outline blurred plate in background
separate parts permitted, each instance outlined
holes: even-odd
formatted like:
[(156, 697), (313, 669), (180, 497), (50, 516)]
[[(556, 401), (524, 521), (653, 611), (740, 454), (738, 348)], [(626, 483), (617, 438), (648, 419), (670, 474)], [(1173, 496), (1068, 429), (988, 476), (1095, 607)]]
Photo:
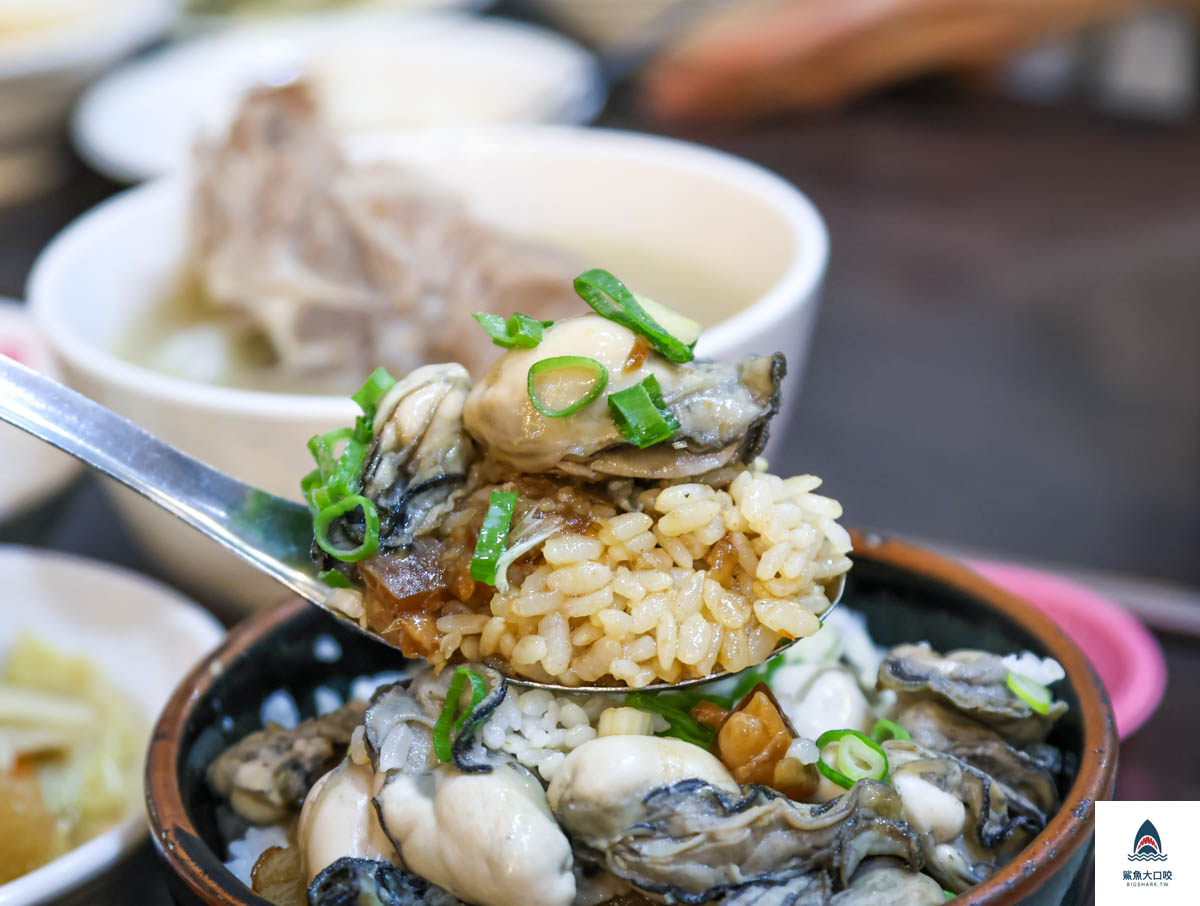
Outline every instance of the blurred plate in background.
[[(78, 472), (81, 466), (74, 458), (52, 449), (42, 442), (9, 425), (0, 425), (0, 522), (27, 512), (35, 505), (65, 487)], [(22, 306), (13, 301), (0, 299), (0, 353), (57, 379), (61, 379), (48, 351), (38, 337)]]
[(385, 9), (391, 11), (416, 13), (447, 10), (478, 11), (490, 6), (496, 0), (185, 0), (177, 31), (181, 34), (193, 34), (206, 30), (227, 27), (232, 24), (260, 23), (278, 17), (315, 13), (325, 10), (350, 8), (355, 9)]
[(57, 146), (60, 131), (79, 91), (105, 68), (131, 51), (167, 31), (178, 12), (178, 0), (4, 0), (0, 5), (0, 202), (7, 204), (26, 200), (48, 190), (65, 172)]
[(218, 135), (226, 128), (242, 94), (257, 83), (283, 83), (308, 72), (329, 121), (343, 134), (438, 124), (588, 122), (598, 113), (605, 95), (593, 56), (568, 40), (543, 29), (511, 22), (450, 15), (422, 17), (350, 13), (285, 20), (232, 30), (173, 46), (112, 73), (87, 91), (74, 116), (73, 136), (80, 154), (95, 168), (118, 180), (137, 181), (184, 168), (197, 137)]

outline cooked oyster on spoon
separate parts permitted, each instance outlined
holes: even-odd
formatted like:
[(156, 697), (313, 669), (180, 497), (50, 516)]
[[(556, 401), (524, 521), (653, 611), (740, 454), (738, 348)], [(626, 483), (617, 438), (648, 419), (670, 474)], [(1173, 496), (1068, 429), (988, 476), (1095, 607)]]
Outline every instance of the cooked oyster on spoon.
[(476, 317), (505, 353), (475, 386), (457, 363), (424, 366), (397, 381), (379, 370), (354, 398), (364, 411), (354, 425), (310, 440), (317, 468), (301, 482), (308, 508), (251, 488), (186, 456), (89, 400), (12, 362), (0, 362), (0, 417), (81, 459), (131, 487), (333, 615), (440, 669), (449, 662), (485, 661), (522, 684), (569, 690), (680, 687), (746, 669), (819, 628), (819, 620), (840, 597), (850, 544), (836, 502), (812, 492), (820, 480), (769, 476), (760, 454), (779, 403), (783, 356), (759, 356), (732, 363), (693, 360), (699, 325), (632, 293), (604, 271), (581, 275), (575, 287), (597, 313), (550, 324), (521, 315)]

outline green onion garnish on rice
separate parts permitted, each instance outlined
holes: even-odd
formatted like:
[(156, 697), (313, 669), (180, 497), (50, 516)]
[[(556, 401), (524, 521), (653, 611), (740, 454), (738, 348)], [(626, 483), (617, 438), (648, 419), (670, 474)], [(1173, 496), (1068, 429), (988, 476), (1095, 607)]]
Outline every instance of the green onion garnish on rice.
[[(471, 714), (487, 695), (487, 686), (483, 677), (466, 667), (461, 667), (453, 674), (442, 710), (435, 723), (432, 736), (435, 752), (441, 761), (448, 762), (452, 760), (452, 742), (466, 723)], [(456, 716), (461, 697), (468, 682), (471, 686), (471, 698), (469, 706)]]
[[(308, 447), (317, 464), (316, 468), (301, 480), (301, 489), (313, 517), (314, 538), (321, 550), (344, 562), (357, 562), (371, 556), (378, 550), (379, 532), (379, 517), (375, 504), (361, 495), (361, 472), (373, 434), (373, 423), (379, 401), (396, 382), (384, 368), (377, 368), (352, 398), (362, 411), (353, 428), (343, 428), (309, 438)], [(363, 521), (363, 540), (357, 547), (345, 548), (335, 545), (327, 536), (332, 521), (356, 509), (361, 509)], [(323, 574), (322, 578), (329, 584), (339, 587), (335, 578)], [(338, 445), (343, 445), (339, 454)]]
[[(549, 418), (562, 418), (574, 414), (598, 398), (608, 383), (608, 373), (603, 364), (594, 359), (581, 356), (557, 356), (538, 361), (530, 367), (527, 379), (527, 394), (536, 411)], [(551, 408), (543, 398), (538, 386), (539, 380), (545, 376), (556, 372), (580, 370), (588, 373), (592, 379), (591, 387), (576, 399), (559, 408)]]
[(650, 374), (641, 383), (609, 395), (608, 402), (613, 421), (622, 435), (642, 449), (669, 439), (680, 429), (680, 423), (666, 406), (657, 379)]
[[(634, 294), (618, 279), (608, 271), (601, 269), (592, 269), (580, 275), (574, 282), (575, 291), (597, 314), (623, 326), (646, 338), (655, 349), (671, 361), (680, 364), (692, 361), (695, 356), (691, 346), (672, 334), (649, 313)], [(671, 312), (675, 319), (685, 320), (677, 313)], [(656, 305), (665, 312), (670, 312), (665, 306)], [(689, 325), (699, 326), (688, 320)]]
[(1053, 700), (1051, 692), (1047, 687), (1019, 674), (1009, 671), (1006, 678), (1006, 685), (1012, 692), (1038, 714), (1044, 715), (1048, 714)]
[[(869, 779), (887, 781), (889, 765), (886, 754), (879, 744), (860, 732), (852, 729), (826, 731), (817, 740), (818, 749), (823, 752), (816, 764), (821, 774), (836, 784), (849, 790), (858, 780)], [(836, 742), (835, 768), (824, 760), (823, 749)]]
[(870, 734), (872, 740), (879, 743), (892, 739), (906, 741), (911, 739), (911, 735), (902, 725), (887, 719), (880, 719), (875, 722)]
[(470, 574), (473, 579), (494, 586), (497, 580), (497, 567), (505, 549), (505, 542), (518, 498), (518, 494), (511, 492), (492, 492), (489, 501), (489, 505), (479, 532), (475, 552), (470, 565)]
[(476, 320), (489, 336), (494, 344), (504, 349), (523, 348), (535, 348), (543, 339), (543, 331), (553, 325), (554, 321), (542, 321), (521, 313), (516, 313), (507, 319), (491, 313), (475, 313), (471, 316)]

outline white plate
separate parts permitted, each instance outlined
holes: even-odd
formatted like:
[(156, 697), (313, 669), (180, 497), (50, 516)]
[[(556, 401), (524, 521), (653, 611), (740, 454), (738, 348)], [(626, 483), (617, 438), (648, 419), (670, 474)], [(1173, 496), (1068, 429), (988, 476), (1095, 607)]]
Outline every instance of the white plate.
[[(160, 710), (187, 671), (218, 644), (225, 632), (212, 616), (167, 587), (120, 568), (63, 554), (11, 546), (0, 546), (0, 575), (4, 575), (4, 590), (0, 597), (0, 658), (4, 657), (17, 635), (27, 629), (67, 652), (87, 654), (137, 708), (147, 736)], [(142, 841), (148, 827), (139, 796), (138, 804), (114, 827), (50, 863), (0, 887), (1, 906), (26, 906), (57, 901), (65, 892), (98, 875)]]
[(196, 137), (220, 135), (227, 128), (241, 96), (255, 83), (287, 81), (306, 71), (311, 72), (328, 119), (343, 134), (439, 124), (589, 122), (603, 103), (602, 83), (593, 57), (577, 45), (551, 32), (514, 22), (451, 15), (402, 16), (357, 12), (287, 20), (235, 29), (176, 45), (115, 71), (88, 90), (76, 110), (71, 131), (78, 151), (92, 166), (114, 178), (133, 182), (185, 168)]
[[(80, 464), (74, 458), (52, 449), (44, 443), (9, 425), (0, 423), (0, 522), (26, 511), (39, 501), (62, 489), (79, 472)], [(22, 363), (56, 379), (61, 379), (51, 357), (27, 316), (24, 307), (13, 301), (0, 299), (0, 354), (13, 356)]]

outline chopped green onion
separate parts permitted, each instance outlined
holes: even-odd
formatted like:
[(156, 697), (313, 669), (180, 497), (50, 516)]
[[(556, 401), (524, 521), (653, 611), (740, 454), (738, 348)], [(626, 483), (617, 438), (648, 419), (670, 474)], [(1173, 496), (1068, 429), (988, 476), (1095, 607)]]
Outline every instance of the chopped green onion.
[(470, 574), (473, 579), (495, 586), (497, 577), (497, 565), (504, 552), (504, 545), (518, 498), (518, 494), (510, 492), (492, 492), (489, 501), (489, 506), (480, 529), (474, 555), (470, 565)]
[(1052, 694), (1048, 688), (1025, 676), (1009, 671), (1006, 678), (1006, 685), (1012, 692), (1038, 714), (1045, 715), (1049, 713), (1053, 699)]
[[(549, 418), (561, 418), (574, 414), (595, 400), (602, 393), (608, 382), (608, 373), (604, 365), (595, 359), (579, 356), (557, 356), (538, 361), (529, 370), (527, 380), (527, 393), (534, 408), (543, 415)], [(593, 383), (587, 392), (578, 399), (559, 409), (551, 409), (541, 400), (536, 387), (537, 379), (549, 372), (578, 369), (590, 372), (593, 376)]]
[(830, 744), (837, 743), (836, 768), (829, 765), (822, 754), (817, 763), (820, 773), (836, 784), (848, 790), (858, 781), (863, 779), (887, 780), (889, 766), (886, 754), (879, 744), (860, 732), (852, 729), (826, 731), (817, 740), (818, 749), (822, 751)]
[(633, 692), (626, 696), (625, 705), (664, 717), (669, 723), (668, 729), (655, 735), (677, 738), (706, 749), (710, 748), (716, 739), (716, 731), (698, 722), (690, 713), (690, 709), (704, 697), (695, 693), (655, 693)]
[(690, 346), (668, 332), (646, 311), (627, 287), (608, 271), (601, 269), (592, 269), (580, 275), (574, 282), (575, 291), (596, 313), (645, 337), (655, 349), (672, 362), (685, 363), (694, 360), (694, 354)]
[(360, 389), (351, 398), (360, 408), (364, 414), (374, 415), (374, 411), (382, 397), (395, 385), (396, 381), (383, 367), (378, 367), (368, 378)]
[[(486, 681), (478, 674), (466, 667), (460, 667), (454, 674), (450, 682), (443, 708), (435, 723), (432, 736), (435, 752), (441, 761), (448, 762), (452, 759), (452, 744), (454, 739), (466, 723), (470, 715), (486, 697), (487, 691)], [(471, 703), (455, 718), (467, 682), (471, 685)]]
[(352, 583), (339, 571), (334, 569), (318, 571), (318, 578), (326, 584), (335, 588), (353, 588)]
[[(371, 501), (359, 495), (350, 495), (330, 504), (319, 511), (314, 520), (314, 536), (318, 546), (334, 557), (345, 562), (358, 562), (370, 556), (378, 549), (379, 531), (379, 518), (377, 509)], [(335, 547), (327, 536), (329, 526), (333, 520), (357, 508), (362, 508), (365, 524), (363, 541), (358, 547), (347, 549)]]
[(911, 739), (911, 735), (902, 725), (887, 719), (878, 719), (874, 725), (870, 734), (871, 739), (878, 743), (882, 743), (888, 739), (893, 739), (906, 741)]
[(670, 439), (680, 429), (680, 423), (666, 406), (657, 379), (651, 374), (638, 384), (609, 395), (608, 402), (613, 421), (622, 435), (642, 449)]
[(534, 348), (542, 341), (544, 329), (551, 327), (554, 322), (538, 320), (522, 313), (516, 313), (506, 320), (501, 316), (488, 313), (476, 313), (471, 316), (478, 322), (496, 345), (506, 349), (521, 348)]
[[(321, 549), (343, 562), (357, 562), (374, 554), (379, 547), (379, 516), (375, 503), (359, 495), (362, 470), (373, 434), (373, 422), (378, 403), (396, 382), (383, 367), (376, 369), (352, 397), (362, 411), (353, 428), (343, 428), (312, 437), (308, 442), (308, 447), (317, 464), (317, 468), (302, 478), (300, 485), (313, 517), (314, 538)], [(357, 547), (350, 549), (336, 547), (328, 540), (328, 528), (333, 520), (357, 508), (362, 508), (365, 527), (363, 542)], [(340, 587), (349, 587), (349, 581), (332, 570), (320, 575), (327, 583)], [(344, 443), (341, 453), (337, 454), (337, 446)]]
[(954, 899), (958, 895), (953, 892), (942, 888), (942, 892), (944, 896), (944, 900), (947, 901)]

